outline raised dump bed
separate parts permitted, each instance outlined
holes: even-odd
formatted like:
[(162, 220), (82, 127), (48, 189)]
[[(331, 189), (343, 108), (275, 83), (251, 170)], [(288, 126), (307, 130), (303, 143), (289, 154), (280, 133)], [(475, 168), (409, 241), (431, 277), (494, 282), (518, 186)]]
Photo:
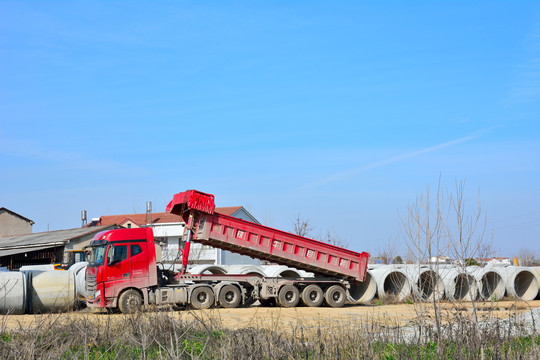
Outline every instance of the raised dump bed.
[(264, 260), (320, 274), (352, 280), (363, 281), (366, 275), (369, 254), (365, 252), (360, 253), (315, 240), (307, 238), (222, 214), (214, 213), (213, 195), (190, 190), (182, 193), (176, 194), (167, 207), (167, 211), (182, 216), (187, 225), (186, 229), (193, 229), (192, 240), (207, 245)]

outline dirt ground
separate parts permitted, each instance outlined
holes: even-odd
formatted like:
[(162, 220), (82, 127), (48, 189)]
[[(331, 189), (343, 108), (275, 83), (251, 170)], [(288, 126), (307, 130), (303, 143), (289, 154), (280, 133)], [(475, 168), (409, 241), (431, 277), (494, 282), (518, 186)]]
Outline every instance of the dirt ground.
[[(429, 304), (423, 304), (424, 308), (411, 304), (398, 304), (396, 305), (351, 305), (337, 309), (326, 307), (311, 308), (305, 307), (287, 308), (254, 306), (247, 308), (228, 309), (218, 308), (206, 310), (183, 310), (175, 311), (174, 315), (186, 321), (199, 320), (210, 321), (214, 324), (227, 328), (236, 329), (244, 327), (255, 327), (274, 330), (290, 330), (298, 325), (314, 329), (318, 328), (325, 329), (341, 326), (376, 324), (387, 326), (401, 326), (414, 324), (417, 320), (419, 314), (427, 315), (429, 319), (432, 314)], [(87, 310), (67, 313), (39, 315), (0, 315), (0, 324), (11, 329), (32, 327), (38, 325), (42, 316), (53, 316), (60, 321), (67, 321), (74, 318), (86, 318), (92, 321), (99, 321), (123, 317), (123, 314), (92, 313)], [(476, 303), (477, 314), (480, 319), (491, 318), (506, 318), (540, 307), (540, 300), (528, 302), (517, 301), (481, 302)], [(452, 317), (459, 311), (460, 315), (472, 316), (473, 312), (471, 303), (443, 303), (443, 321)]]

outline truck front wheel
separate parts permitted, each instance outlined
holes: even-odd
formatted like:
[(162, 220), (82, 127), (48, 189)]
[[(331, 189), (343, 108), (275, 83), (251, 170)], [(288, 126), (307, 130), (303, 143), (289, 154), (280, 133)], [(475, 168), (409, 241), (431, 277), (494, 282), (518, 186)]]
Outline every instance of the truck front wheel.
[(133, 314), (141, 310), (142, 304), (142, 297), (140, 293), (135, 290), (131, 289), (126, 291), (121, 294), (118, 300), (118, 306), (121, 312), (125, 314)]
[(195, 288), (192, 292), (191, 299), (191, 305), (196, 309), (207, 309), (211, 307), (214, 303), (215, 297), (212, 289), (205, 286)]

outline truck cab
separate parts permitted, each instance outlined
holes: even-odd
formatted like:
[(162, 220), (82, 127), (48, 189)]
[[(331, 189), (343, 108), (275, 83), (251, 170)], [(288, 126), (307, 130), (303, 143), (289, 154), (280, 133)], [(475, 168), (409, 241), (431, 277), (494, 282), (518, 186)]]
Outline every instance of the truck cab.
[(140, 307), (143, 303), (147, 303), (148, 289), (157, 286), (157, 267), (153, 233), (151, 228), (136, 228), (132, 229), (118, 229), (101, 232), (95, 235), (89, 246), (88, 266), (86, 270), (87, 294), (87, 306), (95, 308), (110, 308), (130, 306)]

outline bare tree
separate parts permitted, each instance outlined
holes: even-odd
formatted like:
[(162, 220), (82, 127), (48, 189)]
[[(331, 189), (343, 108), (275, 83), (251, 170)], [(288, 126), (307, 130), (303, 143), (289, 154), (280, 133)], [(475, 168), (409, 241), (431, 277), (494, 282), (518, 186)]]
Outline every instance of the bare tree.
[(519, 263), (519, 265), (524, 266), (530, 266), (534, 265), (535, 255), (534, 251), (528, 248), (520, 248), (518, 255)]
[[(414, 253), (419, 264), (423, 263), (428, 265), (434, 277), (429, 280), (432, 286), (440, 283), (437, 278), (440, 273), (439, 262), (431, 263), (430, 258), (444, 254), (454, 258), (464, 273), (468, 262), (467, 259), (472, 259), (481, 253), (491, 253), (491, 245), (485, 238), (486, 221), (482, 214), (479, 200), (470, 214), (465, 207), (464, 185), (463, 181), (455, 183), (455, 191), (441, 190), (440, 179), (435, 197), (431, 200), (429, 188), (410, 205), (407, 210), (407, 216), (401, 218), (402, 226), (402, 233), (410, 252)], [(432, 297), (431, 304), (434, 314), (437, 336), (441, 341), (441, 314), (440, 297)], [(421, 327), (426, 324), (429, 314), (428, 309), (422, 305), (422, 293), (416, 292), (415, 304)], [(467, 283), (476, 281), (471, 277), (467, 277), (466, 283), (462, 285), (465, 292), (475, 288), (473, 284)], [(474, 319), (478, 320), (474, 302), (476, 294), (470, 295)], [(435, 291), (442, 291), (442, 289), (435, 289)]]
[(397, 255), (397, 245), (394, 241), (390, 240), (389, 240), (385, 247), (379, 249), (379, 257), (381, 261), (382, 264), (390, 264)]
[(305, 237), (309, 237), (314, 228), (313, 227), (310, 223), (308, 219), (302, 219), (298, 214), (295, 219), (294, 219), (292, 223), (293, 227), (293, 233), (300, 236)]
[(333, 245), (346, 248), (350, 246), (350, 242), (346, 240), (342, 237), (337, 234), (334, 227), (332, 231), (328, 230), (323, 236), (319, 236), (316, 238), (320, 241), (326, 242)]

